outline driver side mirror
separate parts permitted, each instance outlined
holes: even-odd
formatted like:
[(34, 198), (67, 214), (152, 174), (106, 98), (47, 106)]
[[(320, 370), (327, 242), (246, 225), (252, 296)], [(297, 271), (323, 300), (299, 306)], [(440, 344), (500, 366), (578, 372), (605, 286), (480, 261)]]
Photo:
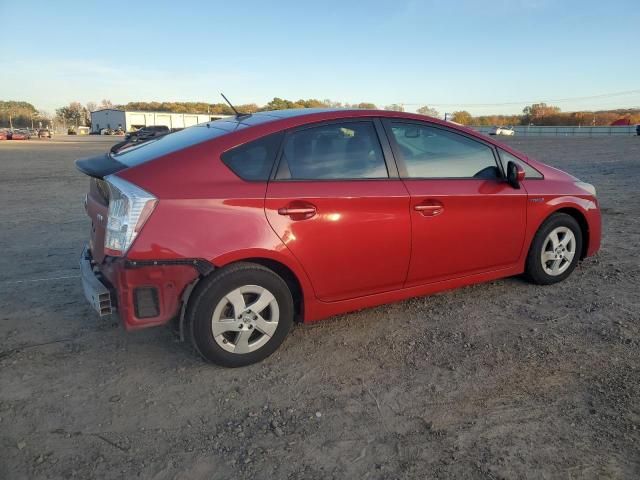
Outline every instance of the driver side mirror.
[(512, 161), (509, 161), (507, 165), (507, 181), (512, 187), (516, 189), (520, 189), (520, 184), (525, 178), (525, 170), (519, 165)]

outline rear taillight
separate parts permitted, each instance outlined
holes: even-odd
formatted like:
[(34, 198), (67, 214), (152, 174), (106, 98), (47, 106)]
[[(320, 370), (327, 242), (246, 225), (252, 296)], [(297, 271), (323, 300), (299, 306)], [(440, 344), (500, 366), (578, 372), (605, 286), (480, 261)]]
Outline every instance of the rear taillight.
[(157, 202), (156, 197), (136, 186), (114, 175), (109, 175), (105, 179), (109, 188), (109, 204), (104, 246), (105, 254), (115, 256), (122, 256), (127, 252), (146, 221), (153, 211)]

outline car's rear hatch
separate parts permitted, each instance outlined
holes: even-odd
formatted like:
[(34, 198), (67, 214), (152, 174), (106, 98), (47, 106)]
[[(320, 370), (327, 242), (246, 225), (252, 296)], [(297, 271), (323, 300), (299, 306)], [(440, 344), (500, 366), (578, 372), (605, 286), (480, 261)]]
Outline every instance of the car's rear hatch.
[(169, 154), (215, 138), (245, 126), (229, 119), (225, 121), (217, 121), (188, 128), (176, 133), (153, 137), (145, 141), (127, 145), (117, 144), (108, 153), (76, 161), (76, 167), (83, 173), (91, 177), (89, 191), (87, 195), (85, 208), (92, 222), (90, 234), (90, 248), (94, 260), (101, 264), (105, 256), (104, 249), (104, 240), (108, 216), (110, 191), (107, 177), (129, 168), (137, 167), (145, 163)]

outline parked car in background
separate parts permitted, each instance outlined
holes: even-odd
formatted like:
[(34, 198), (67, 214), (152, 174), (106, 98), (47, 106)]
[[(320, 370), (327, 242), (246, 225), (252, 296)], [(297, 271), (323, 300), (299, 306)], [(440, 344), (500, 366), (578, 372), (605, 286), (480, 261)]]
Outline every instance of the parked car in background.
[(489, 135), (500, 135), (511, 136), (515, 135), (515, 130), (511, 127), (501, 127), (495, 126), (489, 131)]
[(638, 125), (636, 125), (636, 132), (639, 137), (640, 135), (640, 124)]
[(164, 135), (171, 133), (169, 127), (162, 125), (157, 125), (155, 126), (149, 126), (143, 127), (136, 131), (126, 133), (125, 139), (134, 142), (147, 139), (155, 136)]
[(600, 247), (601, 218), (595, 188), (566, 173), (539, 162), (470, 129), (415, 114), (388, 111), (303, 109), (265, 112), (214, 121), (76, 163), (79, 170), (91, 177), (85, 207), (92, 224), (89, 242), (81, 257), (81, 275), (86, 299), (100, 315), (117, 311), (127, 330), (162, 325), (175, 318), (181, 332), (205, 359), (228, 367), (258, 362), (274, 352), (286, 337), (294, 321), (313, 322), (332, 315), (523, 273), (532, 283), (550, 285), (568, 278), (580, 259), (594, 254)]
[(5, 130), (0, 130), (0, 140), (10, 140), (11, 138), (11, 131), (7, 129)]
[(29, 140), (31, 136), (28, 130), (24, 129), (13, 130), (11, 137), (11, 140)]
[(52, 138), (52, 131), (47, 128), (43, 128), (38, 130), (38, 138)]

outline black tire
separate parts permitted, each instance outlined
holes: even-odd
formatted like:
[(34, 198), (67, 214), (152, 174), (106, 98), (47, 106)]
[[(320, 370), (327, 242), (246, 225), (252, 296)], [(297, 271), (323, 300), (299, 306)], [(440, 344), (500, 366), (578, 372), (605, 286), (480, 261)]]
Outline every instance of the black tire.
[[(550, 216), (540, 227), (535, 235), (529, 250), (526, 262), (525, 271), (525, 276), (530, 282), (541, 285), (548, 285), (560, 282), (567, 278), (575, 268), (580, 259), (583, 241), (581, 228), (577, 221), (570, 215), (563, 213), (556, 213)], [(550, 233), (558, 227), (565, 227), (571, 230), (575, 238), (575, 253), (568, 267), (561, 274), (553, 275), (547, 273), (543, 267), (541, 256), (545, 241)]]
[[(199, 283), (188, 302), (187, 318), (191, 340), (194, 347), (204, 359), (215, 364), (227, 367), (238, 367), (252, 364), (261, 361), (273, 353), (282, 343), (293, 325), (294, 307), (291, 292), (283, 279), (271, 270), (258, 264), (241, 262), (218, 270)], [(279, 317), (275, 331), (265, 344), (253, 351), (246, 353), (235, 353), (227, 351), (215, 340), (212, 328), (212, 317), (219, 302), (232, 291), (243, 286), (259, 286), (269, 291), (277, 302)]]

